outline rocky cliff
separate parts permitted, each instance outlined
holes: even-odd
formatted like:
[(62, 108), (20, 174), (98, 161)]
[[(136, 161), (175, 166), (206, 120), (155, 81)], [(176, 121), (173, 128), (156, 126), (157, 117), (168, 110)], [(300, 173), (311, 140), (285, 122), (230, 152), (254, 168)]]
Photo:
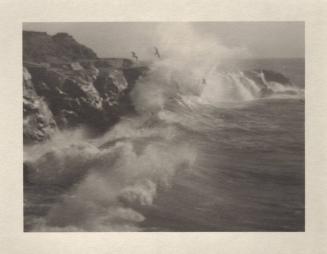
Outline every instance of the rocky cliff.
[(130, 102), (128, 94), (136, 80), (146, 71), (147, 67), (134, 67), (132, 61), (128, 59), (101, 59), (90, 49), (80, 44), (71, 35), (60, 33), (50, 37), (47, 33), (23, 31), (23, 88), (24, 144), (28, 144), (42, 141), (48, 138), (58, 130), (75, 127), (81, 125), (86, 126), (98, 132), (104, 131), (117, 122), (122, 115), (133, 112), (133, 108)]
[(59, 33), (53, 36), (51, 36), (44, 32), (23, 31), (23, 61), (41, 62), (62, 63), (60, 62), (74, 61), (80, 59), (96, 59), (97, 57), (96, 53), (89, 48), (77, 42), (73, 37), (66, 33)]

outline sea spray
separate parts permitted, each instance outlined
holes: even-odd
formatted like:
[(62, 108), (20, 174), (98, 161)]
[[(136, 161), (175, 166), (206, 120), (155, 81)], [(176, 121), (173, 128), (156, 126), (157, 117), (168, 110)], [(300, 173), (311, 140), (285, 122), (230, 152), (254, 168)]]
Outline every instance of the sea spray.
[(222, 59), (240, 53), (222, 46), (216, 40), (199, 37), (187, 24), (172, 28), (160, 27), (158, 35), (162, 58), (152, 63), (146, 76), (138, 80), (130, 94), (136, 112), (135, 116), (123, 119), (114, 127), (102, 136), (94, 139), (87, 138), (82, 129), (59, 133), (51, 140), (45, 143), (24, 149), (24, 156), (26, 176), (26, 187), (37, 185), (50, 189), (55, 187), (59, 188), (55, 200), (42, 216), (35, 216), (29, 220), (30, 231), (130, 231), (143, 230), (139, 225), (147, 219), (142, 211), (146, 208), (154, 206), (161, 189), (170, 189), (176, 175), (197, 169), (200, 155), (199, 147), (182, 133), (186, 130), (194, 135), (218, 129), (224, 125), (224, 116), (216, 115), (216, 109), (226, 102), (240, 103), (262, 98), (262, 89), (269, 89), (273, 92), (283, 90), (284, 84), (274, 84), (269, 81), (263, 82), (265, 86), (248, 77), (242, 72), (226, 72), (221, 70)]
[[(107, 147), (100, 149), (90, 144), (85, 139), (84, 144), (80, 141), (78, 145), (74, 143), (58, 149), (53, 148), (36, 160), (28, 162), (29, 169), (27, 181), (31, 184), (47, 184), (49, 188), (60, 185), (63, 191), (62, 195), (58, 202), (51, 208), (43, 219), (43, 226), (35, 222), (36, 226), (32, 230), (40, 231), (44, 227), (53, 230), (65, 231), (69, 227), (73, 227), (77, 230), (88, 231), (99, 231), (124, 230), (124, 228), (136, 227), (137, 222), (143, 221), (143, 216), (135, 208), (152, 205), (157, 191), (157, 185), (167, 188), (177, 170), (189, 170), (195, 162), (196, 154), (189, 145), (172, 138), (174, 131), (171, 126), (165, 128), (161, 127), (156, 131), (161, 135), (154, 135), (156, 128), (148, 131), (145, 129), (141, 130), (129, 129), (125, 126), (126, 132), (121, 132), (127, 137), (123, 141), (119, 132), (111, 138), (121, 140)], [(115, 129), (120, 129), (118, 124)], [(118, 223), (122, 223), (121, 228)]]

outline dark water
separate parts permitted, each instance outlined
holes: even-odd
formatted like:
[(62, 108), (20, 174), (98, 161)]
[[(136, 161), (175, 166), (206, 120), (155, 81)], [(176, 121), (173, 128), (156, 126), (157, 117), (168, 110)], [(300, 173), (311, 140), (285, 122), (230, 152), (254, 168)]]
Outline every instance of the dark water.
[[(293, 90), (300, 90), (297, 95), (285, 93), (281, 84), (276, 93), (264, 98), (250, 97), (246, 85), (236, 82), (225, 96), (235, 93), (236, 102), (213, 103), (216, 83), (210, 84), (215, 79), (215, 75), (207, 80), (209, 88), (200, 101), (192, 96), (182, 96), (155, 113), (146, 113), (137, 118), (123, 119), (115, 128), (99, 139), (91, 140), (71, 132), (64, 134), (58, 142), (54, 141), (35, 147), (25, 147), (25, 167), (30, 169), (24, 187), (24, 217), (25, 231), (304, 231), (304, 199), (304, 100), (303, 96), (304, 80), (304, 59), (264, 59), (239, 62), (238, 69), (266, 69), (280, 72), (291, 79)], [(148, 80), (140, 80), (141, 100), (135, 99), (136, 105), (152, 109), (160, 99), (161, 93), (147, 94), (150, 89), (164, 89), (165, 101), (171, 101), (171, 88), (160, 73), (155, 72)], [(153, 101), (144, 104), (143, 99), (153, 96)], [(217, 95), (221, 94), (223, 90), (218, 90)]]
[(147, 219), (143, 224), (145, 230), (165, 231), (304, 231), (304, 105), (302, 101), (291, 99), (274, 99), (272, 100), (259, 100), (237, 109), (217, 109), (209, 113), (218, 118), (225, 118), (225, 123), (203, 134), (195, 133), (189, 133), (188, 139), (201, 149), (201, 159), (194, 174), (182, 174), (175, 178), (175, 182), (172, 188), (160, 194), (155, 202), (155, 208), (147, 210)]

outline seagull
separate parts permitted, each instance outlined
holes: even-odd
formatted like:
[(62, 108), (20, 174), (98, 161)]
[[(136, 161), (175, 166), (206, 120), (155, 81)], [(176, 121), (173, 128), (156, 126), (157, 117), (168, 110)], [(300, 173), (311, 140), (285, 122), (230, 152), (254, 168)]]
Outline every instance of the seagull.
[(160, 55), (157, 47), (154, 47), (155, 51), (154, 55), (155, 53), (155, 57), (156, 55), (160, 60)]
[(204, 77), (202, 80), (202, 84), (206, 84), (206, 79)]
[(131, 51), (132, 57), (135, 58), (136, 62), (138, 59), (138, 57), (134, 51)]

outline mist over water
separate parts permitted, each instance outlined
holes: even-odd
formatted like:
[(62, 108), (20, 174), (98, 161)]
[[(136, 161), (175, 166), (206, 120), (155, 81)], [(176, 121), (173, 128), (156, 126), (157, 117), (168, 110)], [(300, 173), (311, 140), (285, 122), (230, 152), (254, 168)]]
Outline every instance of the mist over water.
[[(137, 112), (135, 116), (124, 118), (103, 136), (91, 139), (80, 129), (59, 133), (51, 140), (46, 143), (24, 148), (24, 161), (29, 169), (28, 182), (24, 187), (25, 209), (25, 230), (30, 231), (210, 231), (301, 230), (303, 226), (304, 204), (304, 129), (303, 87), (293, 84), (283, 84), (267, 80), (263, 72), (257, 71), (252, 73), (259, 82), (248, 77), (243, 70), (225, 69), (223, 59), (230, 57), (241, 57), (248, 54), (244, 49), (228, 49), (212, 39), (200, 38), (187, 24), (172, 28), (160, 27), (158, 35), (158, 44), (162, 51), (162, 58), (152, 62), (146, 76), (138, 80), (130, 95)], [(271, 92), (262, 97), (262, 87)]]

